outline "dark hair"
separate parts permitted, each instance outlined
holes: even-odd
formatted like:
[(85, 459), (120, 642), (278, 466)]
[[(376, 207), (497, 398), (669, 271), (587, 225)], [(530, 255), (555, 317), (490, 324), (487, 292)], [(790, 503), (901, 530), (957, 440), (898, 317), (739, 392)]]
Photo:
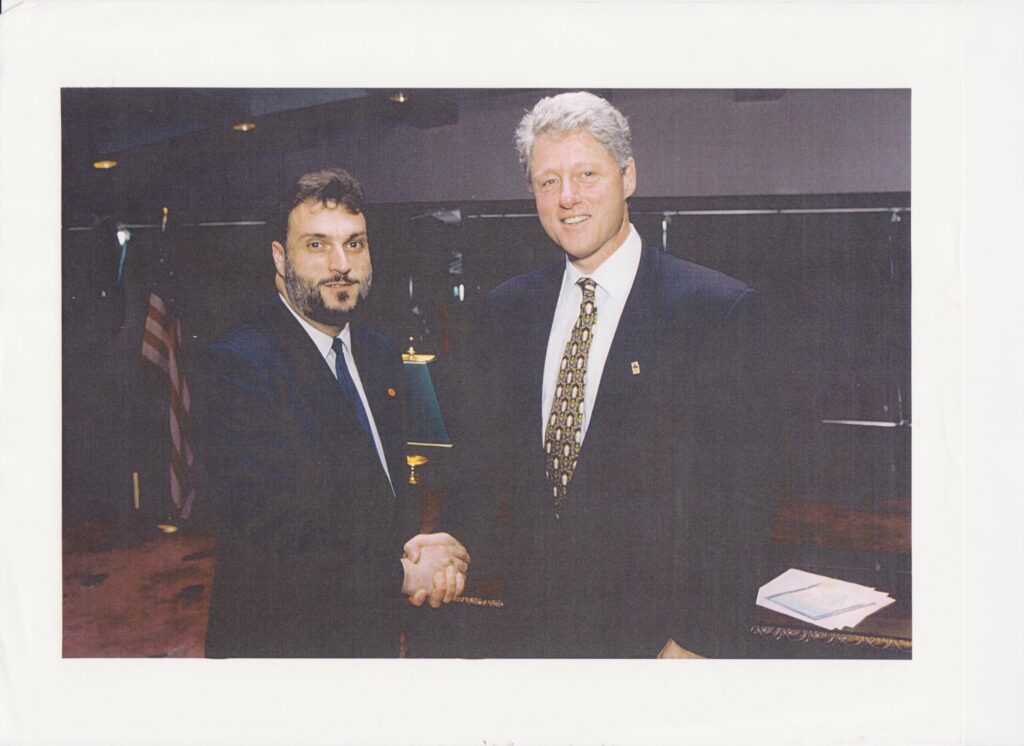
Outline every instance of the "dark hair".
[(361, 186), (348, 172), (340, 168), (333, 168), (307, 173), (297, 179), (289, 189), (283, 194), (278, 203), (273, 227), (277, 239), (284, 245), (286, 241), (289, 215), (296, 206), (310, 199), (329, 207), (343, 206), (352, 214), (364, 213), (365, 199)]

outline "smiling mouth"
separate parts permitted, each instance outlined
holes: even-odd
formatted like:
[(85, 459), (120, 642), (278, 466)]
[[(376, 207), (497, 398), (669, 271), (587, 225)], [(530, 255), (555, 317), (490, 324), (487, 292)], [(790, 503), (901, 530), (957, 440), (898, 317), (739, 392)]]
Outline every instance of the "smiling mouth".
[(589, 215), (577, 215), (561, 219), (561, 223), (568, 225), (573, 225), (581, 223), (589, 219)]

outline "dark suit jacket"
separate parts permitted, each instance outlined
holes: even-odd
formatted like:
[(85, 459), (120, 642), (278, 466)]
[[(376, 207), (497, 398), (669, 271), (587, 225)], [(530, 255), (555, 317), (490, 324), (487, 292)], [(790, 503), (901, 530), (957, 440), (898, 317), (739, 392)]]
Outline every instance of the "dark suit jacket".
[[(654, 657), (670, 637), (691, 651), (708, 656), (744, 656), (747, 621), (753, 607), (767, 526), (770, 491), (762, 482), (764, 401), (760, 387), (759, 314), (753, 291), (740, 281), (644, 246), (638, 272), (616, 332), (564, 508), (557, 520), (546, 479), (542, 441), (541, 388), (546, 348), (564, 267), (564, 260), (506, 282), (491, 293), (487, 303), (483, 422), (492, 426), (473, 442), (465, 495), (478, 496), (493, 492), (508, 500), (507, 542), (500, 551), (505, 580), (506, 655), (533, 657)], [(477, 562), (492, 541), (487, 539), (468, 547)]]
[(380, 335), (352, 323), (352, 350), (387, 457), (397, 494), (393, 496), (374, 447), (363, 432), (318, 349), (278, 297), (255, 318), (207, 348), (198, 360), (194, 411), (199, 429), (199, 457), (204, 467), (205, 493), (213, 501), (217, 552), (206, 645), (207, 657), (368, 657), (398, 654), (402, 543), (415, 533), (415, 520), (405, 504), (402, 487), (405, 464), (402, 401), (402, 361), (396, 348)]

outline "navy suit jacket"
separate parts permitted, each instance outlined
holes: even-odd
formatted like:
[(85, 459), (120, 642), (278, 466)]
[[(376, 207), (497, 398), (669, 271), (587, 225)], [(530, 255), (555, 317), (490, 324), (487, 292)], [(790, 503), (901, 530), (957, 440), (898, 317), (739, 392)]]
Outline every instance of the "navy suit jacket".
[(315, 344), (278, 297), (273, 299), (254, 320), (236, 329), (204, 350), (198, 362), (194, 409), (200, 436), (198, 450), (208, 495), (213, 502), (217, 552), (206, 645), (207, 657), (368, 657), (398, 654), (402, 543), (415, 533), (416, 521), (405, 501), (402, 476), (405, 466), (401, 356), (386, 338), (352, 323), (352, 351), (383, 445), (397, 495), (393, 495), (376, 453)]
[[(743, 656), (767, 531), (770, 492), (764, 481), (764, 431), (767, 420), (763, 387), (759, 304), (752, 290), (737, 280), (644, 245), (638, 272), (615, 334), (565, 505), (557, 519), (545, 474), (541, 404), (542, 379), (548, 339), (564, 269), (564, 260), (501, 284), (488, 297), (485, 324), (480, 423), (487, 429), (472, 442), (464, 497), (493, 494), (507, 502), (507, 520), (497, 559), (505, 588), (505, 655), (533, 657), (654, 657), (670, 637), (689, 650), (706, 656)], [(492, 542), (491, 538), (469, 547), (476, 560)]]

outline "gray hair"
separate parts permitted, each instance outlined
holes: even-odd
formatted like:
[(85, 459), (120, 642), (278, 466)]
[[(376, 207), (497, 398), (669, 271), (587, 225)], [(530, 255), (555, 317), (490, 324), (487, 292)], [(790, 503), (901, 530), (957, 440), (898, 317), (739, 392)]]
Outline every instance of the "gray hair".
[(579, 91), (542, 98), (521, 120), (516, 130), (515, 141), (520, 162), (529, 177), (533, 150), (536, 137), (543, 134), (563, 135), (575, 131), (584, 130), (597, 140), (609, 153), (621, 169), (625, 169), (632, 155), (630, 128), (626, 117), (606, 100), (589, 92)]

